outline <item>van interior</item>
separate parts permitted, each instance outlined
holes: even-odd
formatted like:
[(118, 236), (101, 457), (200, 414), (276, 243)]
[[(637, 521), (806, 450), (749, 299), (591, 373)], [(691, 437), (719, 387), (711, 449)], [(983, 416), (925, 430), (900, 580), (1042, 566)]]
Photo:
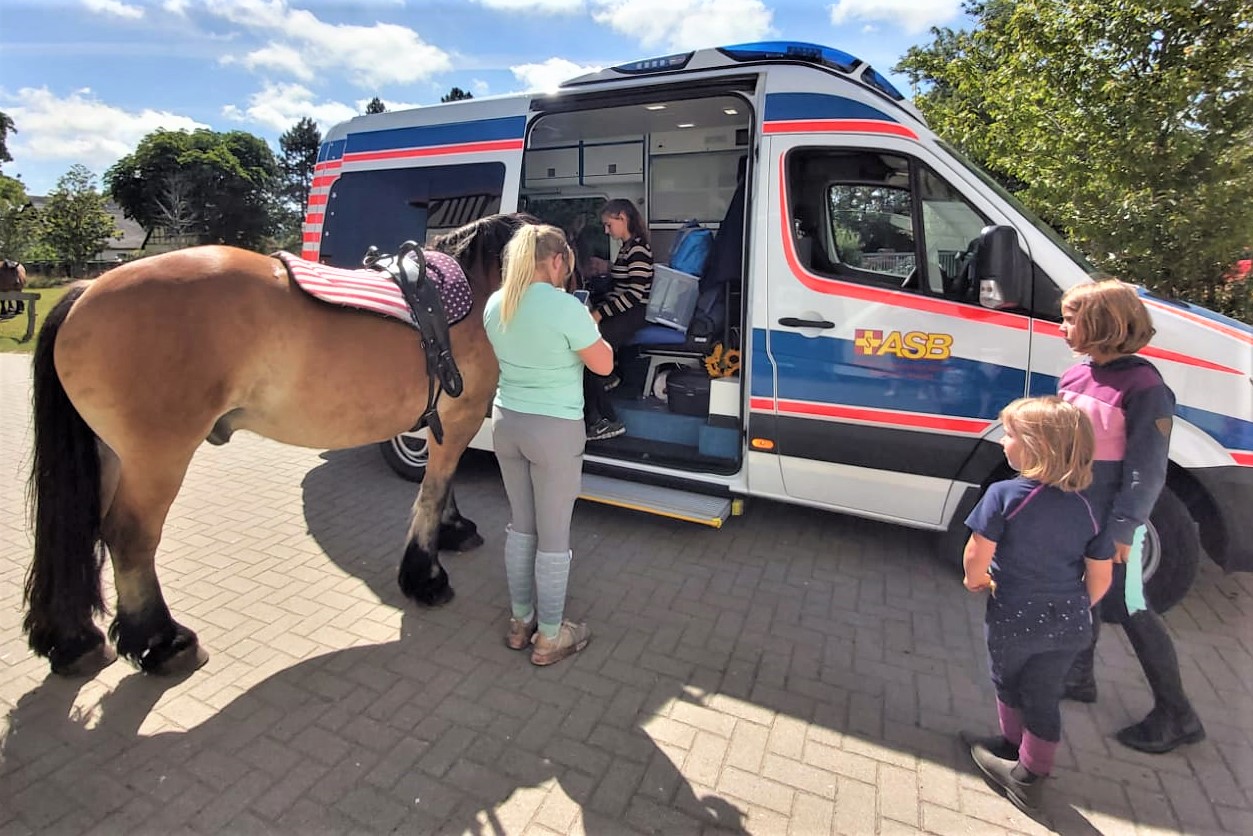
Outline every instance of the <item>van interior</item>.
[[(606, 103), (542, 114), (532, 122), (525, 149), (519, 208), (566, 230), (575, 246), (581, 280), (596, 288), (597, 283), (586, 267), (593, 257), (612, 262), (619, 244), (606, 235), (598, 213), (607, 200), (623, 198), (633, 201), (647, 223), (656, 269), (652, 294), (656, 315), (617, 356), (619, 384), (610, 393), (626, 435), (588, 443), (588, 455), (695, 471), (731, 474), (740, 468), (742, 430), (739, 352), (742, 348), (744, 235), (752, 119), (746, 99), (725, 95)], [(714, 233), (709, 258), (699, 278), (665, 270), (679, 231), (693, 222)], [(676, 318), (659, 310), (677, 293), (687, 300)]]

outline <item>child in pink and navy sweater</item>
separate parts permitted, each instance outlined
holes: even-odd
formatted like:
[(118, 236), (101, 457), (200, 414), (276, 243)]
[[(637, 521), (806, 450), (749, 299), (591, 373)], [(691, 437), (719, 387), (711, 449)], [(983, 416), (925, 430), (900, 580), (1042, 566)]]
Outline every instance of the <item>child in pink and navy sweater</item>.
[[(1150, 753), (1165, 753), (1183, 744), (1201, 741), (1206, 734), (1183, 689), (1176, 652), (1162, 619), (1146, 605), (1141, 562), (1149, 517), (1166, 480), (1175, 398), (1153, 363), (1134, 355), (1148, 344), (1155, 332), (1146, 308), (1132, 286), (1113, 280), (1073, 287), (1062, 298), (1062, 334), (1073, 351), (1088, 357), (1065, 372), (1059, 382), (1059, 396), (1086, 412), (1094, 426), (1096, 449), (1090, 497), (1101, 516), (1103, 537), (1113, 544), (1115, 567), (1113, 587), (1098, 611), (1093, 628), (1103, 620), (1123, 626), (1154, 695), (1154, 709), (1140, 722), (1120, 730), (1115, 737), (1126, 746)], [(1080, 656), (1067, 678), (1065, 697), (1085, 702), (1095, 702), (1094, 652), (1098, 631), (1094, 628), (1091, 644)]]

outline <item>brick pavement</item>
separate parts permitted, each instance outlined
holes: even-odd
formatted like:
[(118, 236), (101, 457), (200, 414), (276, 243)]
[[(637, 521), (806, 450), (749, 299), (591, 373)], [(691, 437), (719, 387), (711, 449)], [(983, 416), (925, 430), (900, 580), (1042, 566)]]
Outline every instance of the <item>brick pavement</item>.
[[(89, 682), (56, 680), (27, 652), (19, 629), (21, 580), (31, 549), (21, 499), (29, 449), (27, 357), (0, 354), (0, 449), (9, 464), (0, 479), (0, 834), (51, 833), (697, 833), (739, 829), (758, 834), (1045, 832), (971, 775), (953, 735), (960, 727), (992, 728), (992, 694), (984, 673), (979, 601), (965, 593), (955, 572), (931, 560), (923, 533), (760, 501), (721, 532), (581, 503), (575, 513), (571, 616), (589, 618), (596, 635), (586, 652), (550, 669), (537, 669), (503, 646), (506, 591), (499, 557), (507, 507), (491, 456), (467, 456), (458, 490), (462, 511), (479, 523), (488, 541), (480, 551), (446, 558), (458, 597), (442, 610), (422, 611), (402, 600), (393, 580), (413, 488), (391, 475), (372, 448), (319, 454), (241, 435), (224, 448), (203, 447), (170, 516), (159, 562), (163, 585), (174, 614), (197, 631), (212, 656), (208, 666), (181, 682), (148, 679), (117, 663)], [(1065, 736), (1050, 811), (1062, 833), (1253, 832), (1253, 576), (1224, 577), (1208, 562), (1191, 596), (1168, 617), (1210, 741), (1165, 757), (1140, 756), (1113, 743), (1111, 731), (1148, 709), (1148, 695), (1123, 636), (1112, 629), (1102, 634), (1099, 705), (1065, 707)]]

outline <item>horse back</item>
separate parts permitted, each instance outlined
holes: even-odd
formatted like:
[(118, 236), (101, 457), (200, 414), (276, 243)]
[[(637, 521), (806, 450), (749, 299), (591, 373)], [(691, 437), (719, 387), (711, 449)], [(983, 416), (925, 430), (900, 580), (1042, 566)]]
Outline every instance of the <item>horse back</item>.
[[(107, 442), (111, 426), (133, 432), (204, 439), (222, 415), (233, 414), (234, 429), (248, 429), (277, 440), (312, 447), (342, 447), (383, 439), (409, 428), (420, 413), (426, 397), (425, 363), (417, 336), (406, 325), (376, 316), (335, 307), (313, 300), (290, 281), (281, 263), (272, 257), (233, 248), (212, 246), (184, 249), (122, 265), (96, 279), (71, 310), (58, 339), (56, 365), (73, 400), (98, 400), (78, 407)], [(111, 397), (98, 397), (107, 388)]]

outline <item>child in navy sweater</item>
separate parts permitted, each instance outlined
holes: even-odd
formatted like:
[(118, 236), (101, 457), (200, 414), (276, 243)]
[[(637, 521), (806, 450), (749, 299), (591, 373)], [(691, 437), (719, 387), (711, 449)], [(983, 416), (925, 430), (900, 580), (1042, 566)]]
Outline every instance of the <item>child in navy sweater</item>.
[[(1112, 592), (1099, 609), (1094, 629), (1103, 620), (1123, 626), (1155, 698), (1153, 710), (1140, 722), (1120, 730), (1115, 737), (1127, 747), (1159, 754), (1204, 739), (1204, 730), (1184, 691), (1174, 646), (1161, 618), (1146, 606), (1141, 561), (1149, 517), (1166, 480), (1175, 397), (1151, 362), (1134, 355), (1148, 344), (1155, 332), (1147, 310), (1133, 287), (1115, 280), (1073, 287), (1062, 298), (1062, 334), (1073, 351), (1088, 357), (1061, 375), (1059, 396), (1083, 410), (1094, 424), (1096, 451), (1090, 495), (1102, 526), (1102, 535), (1113, 544), (1115, 569)], [(1086, 702), (1095, 702), (1094, 653), (1097, 631), (1093, 629), (1092, 644), (1081, 653), (1067, 680), (1065, 697)]]
[(1083, 491), (1090, 482), (1094, 445), (1091, 423), (1082, 411), (1056, 397), (1018, 399), (1002, 410), (1003, 448), (1008, 463), (1021, 475), (992, 485), (965, 522), (973, 532), (964, 552), (965, 586), (972, 591), (990, 590), (984, 622), (1001, 735), (982, 739), (963, 733), (976, 766), (1020, 808), (1029, 811), (1038, 807), (1045, 777), (1050, 774), (1061, 731), (1060, 703), (1065, 675), (1079, 652), (1090, 644), (1092, 632), (1091, 608), (1111, 585), (1111, 541), (1101, 537), (1098, 519)]

